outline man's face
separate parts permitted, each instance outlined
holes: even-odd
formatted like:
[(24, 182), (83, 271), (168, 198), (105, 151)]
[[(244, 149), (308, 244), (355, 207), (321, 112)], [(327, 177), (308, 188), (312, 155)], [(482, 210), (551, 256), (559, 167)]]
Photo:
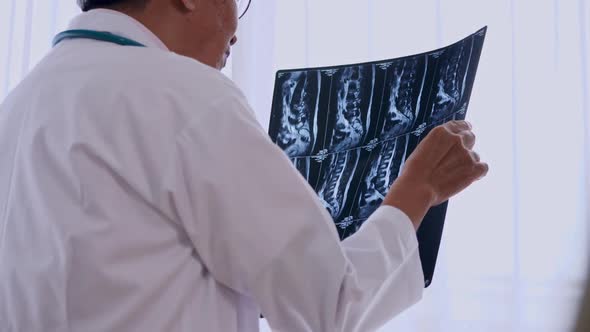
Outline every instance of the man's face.
[(231, 51), (231, 47), (236, 43), (237, 39), (235, 36), (237, 30), (238, 20), (238, 3), (244, 0), (200, 0), (196, 10), (188, 14), (189, 33), (190, 43), (185, 50), (181, 53), (192, 57), (208, 65), (221, 70), (225, 65)]
[(218, 64), (217, 68), (220, 69), (224, 67), (231, 52), (231, 47), (237, 42), (237, 38), (235, 36), (238, 24), (238, 3), (244, 0), (212, 0), (215, 4), (220, 23), (219, 28), (219, 37)]

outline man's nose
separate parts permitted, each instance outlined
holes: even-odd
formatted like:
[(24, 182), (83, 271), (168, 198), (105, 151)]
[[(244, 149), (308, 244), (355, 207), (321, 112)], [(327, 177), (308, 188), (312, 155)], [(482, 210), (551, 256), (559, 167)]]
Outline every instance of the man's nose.
[(238, 39), (237, 40), (237, 36), (233, 36), (233, 37), (230, 41), (230, 45), (232, 46), (236, 44)]

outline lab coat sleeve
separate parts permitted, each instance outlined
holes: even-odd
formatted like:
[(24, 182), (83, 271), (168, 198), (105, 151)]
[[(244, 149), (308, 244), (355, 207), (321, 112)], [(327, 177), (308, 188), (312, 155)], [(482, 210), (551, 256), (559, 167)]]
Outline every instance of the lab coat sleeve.
[(259, 124), (244, 98), (240, 96), (228, 96), (214, 105), (204, 114), (195, 118), (178, 137), (173, 175), (168, 195), (202, 262), (218, 282), (254, 300), (259, 306), (274, 331), (372, 331), (420, 299), (424, 286), (415, 231), (407, 216), (394, 207), (380, 207), (356, 234), (341, 243), (331, 218), (311, 188), (280, 149), (274, 145)]

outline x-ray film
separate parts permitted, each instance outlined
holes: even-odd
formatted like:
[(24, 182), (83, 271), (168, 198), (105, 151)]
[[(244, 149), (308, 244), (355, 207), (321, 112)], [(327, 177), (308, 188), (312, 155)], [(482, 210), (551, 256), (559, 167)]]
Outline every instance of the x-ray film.
[[(431, 129), (448, 121), (465, 119), (469, 101), (486, 33), (486, 27), (467, 38), (450, 46), (431, 52), (395, 59), (350, 65), (277, 71), (269, 131), (272, 140), (285, 151), (295, 166), (315, 190), (323, 204), (332, 216), (341, 239), (351, 236), (381, 204), (391, 185), (400, 174), (406, 160)], [(447, 202), (430, 210), (418, 231), (420, 254), (427, 288), (431, 283), (441, 238), (447, 206)]]

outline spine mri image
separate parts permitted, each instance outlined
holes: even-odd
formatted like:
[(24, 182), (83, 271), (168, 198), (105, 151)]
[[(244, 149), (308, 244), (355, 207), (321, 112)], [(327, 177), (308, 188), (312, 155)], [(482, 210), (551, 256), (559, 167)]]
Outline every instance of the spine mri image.
[[(445, 48), (422, 54), (395, 59), (351, 65), (278, 71), (276, 78), (269, 131), (270, 138), (282, 149), (316, 192), (320, 200), (331, 215), (341, 240), (355, 233), (383, 201), (391, 185), (400, 174), (407, 159), (422, 139), (435, 127), (448, 121), (461, 119), (465, 117), (486, 32), (485, 28), (463, 40)], [(429, 233), (428, 225), (443, 224), (446, 211), (446, 204), (433, 208), (426, 217), (419, 231)]]

